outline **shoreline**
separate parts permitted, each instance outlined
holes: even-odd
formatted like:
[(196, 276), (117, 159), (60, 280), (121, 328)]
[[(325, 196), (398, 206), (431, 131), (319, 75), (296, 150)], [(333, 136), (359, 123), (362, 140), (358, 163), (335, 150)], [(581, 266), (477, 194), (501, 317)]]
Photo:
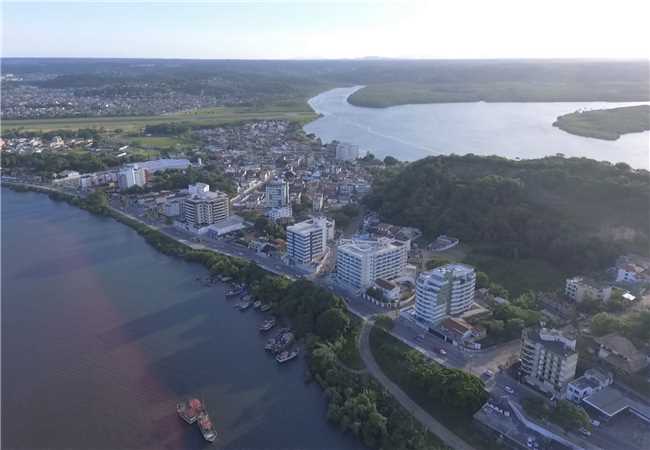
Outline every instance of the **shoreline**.
[[(278, 305), (291, 301), (291, 288), (295, 287), (302, 294), (312, 298), (326, 294), (330, 299), (329, 311), (337, 308), (347, 315), (359, 315), (349, 307), (345, 300), (329, 290), (306, 279), (293, 280), (283, 275), (278, 275), (259, 266), (255, 262), (221, 253), (214, 249), (195, 249), (189, 244), (168, 235), (157, 229), (110, 206), (101, 210), (96, 210), (81, 196), (40, 185), (1, 181), (0, 186), (19, 192), (34, 192), (46, 194), (54, 201), (64, 201), (96, 215), (109, 217), (133, 229), (144, 238), (147, 243), (164, 254), (200, 264), (207, 269), (211, 276), (215, 276), (215, 266), (230, 267), (237, 270), (218, 272), (219, 274), (229, 276), (234, 281), (245, 284), (250, 288), (255, 285), (263, 284), (265, 280), (287, 280), (289, 295), (280, 299)], [(388, 421), (399, 415), (393, 427), (399, 433), (420, 433), (425, 446), (416, 450), (422, 450), (445, 444), (439, 437), (431, 433), (418, 417), (414, 417), (399, 401), (381, 387), (378, 381), (362, 373), (354, 373), (338, 366), (338, 358), (325, 362), (321, 361), (319, 351), (330, 342), (312, 331), (298, 337), (304, 342), (306, 368), (310, 380), (316, 381), (324, 394), (329, 390), (336, 389), (359, 391), (359, 395), (373, 390), (379, 401), (387, 403), (393, 411), (392, 415), (384, 418)], [(275, 308), (277, 316), (294, 326), (294, 320), (300, 320), (300, 316), (292, 317)], [(344, 340), (355, 339), (355, 328), (351, 327), (339, 337)], [(328, 374), (333, 370), (342, 371), (346, 376), (340, 375), (333, 380), (329, 379)], [(354, 437), (370, 448), (375, 448), (379, 444), (368, 445), (360, 434), (353, 433)], [(331, 408), (333, 399), (325, 395), (327, 405)], [(337, 422), (327, 414), (325, 420)], [(270, 303), (276, 306), (276, 302), (271, 299)]]

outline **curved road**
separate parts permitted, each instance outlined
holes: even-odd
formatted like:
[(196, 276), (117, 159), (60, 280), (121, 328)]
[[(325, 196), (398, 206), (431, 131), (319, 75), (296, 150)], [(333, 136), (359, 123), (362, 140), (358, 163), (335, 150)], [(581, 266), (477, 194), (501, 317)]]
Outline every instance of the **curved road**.
[(411, 412), (416, 419), (429, 431), (443, 441), (444, 444), (456, 450), (476, 450), (472, 446), (468, 444), (454, 433), (439, 422), (418, 405), (397, 385), (390, 380), (383, 372), (375, 360), (371, 350), (369, 341), (371, 328), (373, 324), (369, 321), (364, 321), (362, 327), (359, 340), (359, 346), (361, 357), (369, 373), (380, 382), (407, 411)]

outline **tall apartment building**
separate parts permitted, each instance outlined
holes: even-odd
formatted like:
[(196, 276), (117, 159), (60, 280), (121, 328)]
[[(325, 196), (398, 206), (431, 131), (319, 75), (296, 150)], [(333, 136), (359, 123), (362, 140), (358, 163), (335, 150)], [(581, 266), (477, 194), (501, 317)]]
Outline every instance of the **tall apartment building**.
[(143, 187), (146, 183), (146, 174), (145, 169), (138, 166), (134, 164), (135, 165), (128, 166), (119, 171), (118, 176), (118, 183), (120, 190), (125, 190), (135, 186)]
[(527, 382), (547, 392), (561, 393), (568, 382), (574, 378), (578, 359), (575, 336), (563, 332), (559, 330), (534, 327), (525, 329), (522, 333), (520, 357), (521, 361), (521, 370)]
[(566, 280), (565, 291), (565, 295), (570, 299), (576, 302), (581, 302), (587, 298), (606, 302), (611, 298), (612, 290), (612, 286), (606, 283), (597, 282), (597, 281), (582, 277), (574, 277)]
[(268, 208), (279, 208), (289, 206), (289, 186), (287, 182), (283, 180), (274, 180), (267, 183), (265, 189), (265, 206)]
[(337, 160), (351, 161), (357, 159), (360, 155), (359, 151), (359, 147), (356, 145), (343, 142), (339, 142), (336, 147), (336, 154), (335, 156)]
[(406, 266), (409, 247), (407, 243), (386, 238), (380, 238), (376, 240), (344, 239), (340, 241), (337, 247), (337, 256), (336, 260), (337, 280), (340, 284), (359, 290), (366, 290), (379, 278), (389, 280), (402, 274)]
[(198, 228), (216, 223), (227, 219), (230, 215), (229, 200), (227, 195), (222, 192), (210, 192), (209, 185), (202, 183), (197, 183), (188, 187), (189, 197), (183, 199), (181, 203), (181, 214), (185, 222), (193, 228)]
[(420, 274), (416, 281), (416, 320), (422, 324), (429, 327), (438, 323), (450, 316), (457, 316), (468, 310), (473, 303), (476, 280), (475, 270), (470, 266), (462, 264), (448, 264)]
[(290, 264), (301, 265), (308, 265), (323, 255), (326, 249), (327, 241), (333, 239), (334, 235), (334, 222), (322, 217), (307, 220), (288, 227), (287, 228), (287, 258)]

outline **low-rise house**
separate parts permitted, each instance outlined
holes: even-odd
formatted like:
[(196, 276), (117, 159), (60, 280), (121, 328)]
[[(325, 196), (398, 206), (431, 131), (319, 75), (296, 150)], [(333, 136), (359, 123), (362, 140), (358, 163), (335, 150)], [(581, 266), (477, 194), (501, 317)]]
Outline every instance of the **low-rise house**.
[(629, 283), (627, 284), (645, 283), (650, 282), (650, 258), (634, 255), (627, 255), (619, 258), (616, 264), (616, 282)]
[(461, 318), (447, 317), (440, 324), (441, 329), (454, 341), (458, 343), (466, 343), (481, 339), (486, 337), (486, 330), (482, 327), (473, 326), (463, 319)]
[(384, 299), (391, 302), (399, 301), (400, 297), (400, 289), (399, 285), (391, 281), (381, 278), (375, 279), (374, 287), (379, 290), (382, 294)]
[(595, 368), (592, 368), (585, 371), (585, 373), (581, 376), (568, 383), (565, 395), (566, 399), (574, 402), (579, 403), (584, 399), (612, 384), (613, 380), (613, 375), (609, 372)]
[(612, 333), (595, 339), (596, 343), (599, 343), (598, 357), (615, 369), (624, 373), (630, 374), (638, 372), (648, 366), (648, 360), (634, 345), (630, 340), (617, 334)]
[(574, 277), (566, 279), (565, 291), (565, 295), (572, 300), (579, 303), (586, 299), (592, 299), (604, 302), (608, 301), (611, 297), (612, 293), (612, 286), (607, 283), (601, 282), (584, 277)]

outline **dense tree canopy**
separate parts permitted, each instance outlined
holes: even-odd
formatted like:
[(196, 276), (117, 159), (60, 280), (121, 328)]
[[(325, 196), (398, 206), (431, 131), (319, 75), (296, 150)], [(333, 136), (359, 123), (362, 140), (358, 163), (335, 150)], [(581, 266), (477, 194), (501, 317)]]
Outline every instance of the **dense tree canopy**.
[(388, 222), (419, 227), (430, 237), (443, 233), (457, 236), (463, 240), (492, 246), (492, 251), (502, 256), (517, 258), (535, 257), (544, 259), (564, 269), (577, 272), (609, 266), (622, 248), (612, 238), (602, 236), (614, 227), (626, 227), (637, 231), (636, 244), (647, 243), (650, 224), (647, 207), (650, 196), (650, 174), (646, 171), (633, 171), (608, 164), (582, 158), (549, 157), (536, 160), (514, 161), (498, 157), (458, 156), (451, 155), (425, 158), (405, 166), (389, 168), (376, 176), (372, 192), (364, 199), (367, 205), (378, 212)]

